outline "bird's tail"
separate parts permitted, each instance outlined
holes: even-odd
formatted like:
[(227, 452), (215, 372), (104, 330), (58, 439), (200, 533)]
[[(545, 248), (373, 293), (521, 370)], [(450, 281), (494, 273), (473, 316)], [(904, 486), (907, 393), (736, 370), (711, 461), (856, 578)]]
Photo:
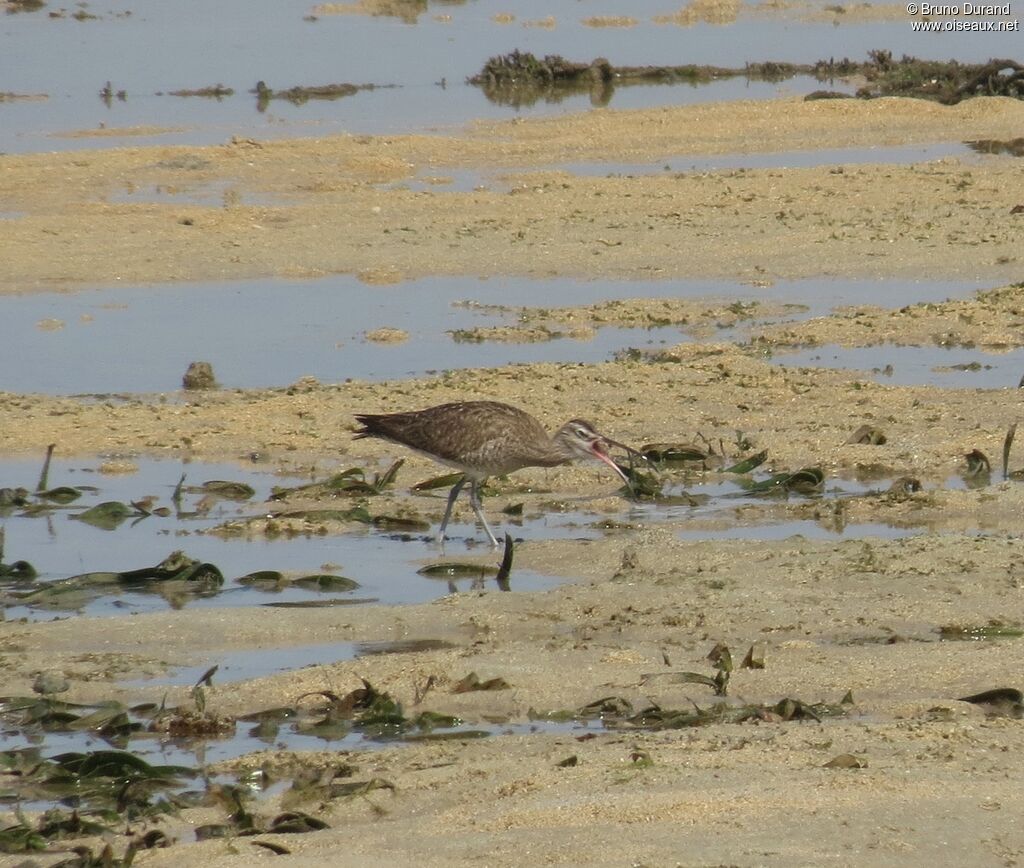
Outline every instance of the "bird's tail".
[(379, 426), (379, 421), (382, 417), (378, 415), (366, 414), (358, 414), (354, 417), (361, 427), (355, 430), (353, 439), (360, 439), (370, 437), (379, 436), (382, 432)]

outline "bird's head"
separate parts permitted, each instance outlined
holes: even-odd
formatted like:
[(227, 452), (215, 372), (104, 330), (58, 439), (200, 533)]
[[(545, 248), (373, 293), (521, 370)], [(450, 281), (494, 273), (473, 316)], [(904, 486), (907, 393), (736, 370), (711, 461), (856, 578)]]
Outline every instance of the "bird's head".
[(587, 420), (573, 419), (566, 423), (555, 435), (555, 439), (570, 456), (582, 458), (594, 458), (603, 462), (613, 469), (622, 480), (628, 483), (628, 477), (609, 455), (608, 451), (609, 447), (619, 447), (632, 454), (638, 454), (636, 451), (625, 445), (602, 435)]

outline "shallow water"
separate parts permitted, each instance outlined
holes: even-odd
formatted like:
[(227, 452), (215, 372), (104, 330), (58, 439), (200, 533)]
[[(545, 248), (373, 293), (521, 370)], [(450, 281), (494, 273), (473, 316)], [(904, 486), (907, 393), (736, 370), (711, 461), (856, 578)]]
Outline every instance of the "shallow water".
[[(171, 738), (165, 735), (140, 733), (133, 737), (125, 750), (153, 765), (174, 765), (194, 768), (204, 773), (207, 766), (226, 761), (257, 751), (325, 751), (349, 752), (378, 749), (385, 745), (399, 748), (417, 739), (374, 740), (359, 732), (329, 738), (296, 731), (287, 721), (271, 733), (261, 733), (254, 722), (238, 721), (234, 732), (218, 738), (210, 737)], [(503, 735), (527, 735), (538, 733), (577, 735), (602, 732), (604, 728), (600, 721), (585, 720), (555, 721), (540, 720), (531, 722), (490, 723), (485, 721), (472, 721), (435, 731), (439, 735), (464, 733), (466, 739), (479, 737), (480, 732), (492, 737)], [(43, 756), (49, 758), (63, 753), (111, 750), (112, 744), (90, 732), (46, 732)], [(4, 751), (14, 751), (39, 745), (39, 738), (10, 731), (4, 733)], [(18, 804), (22, 811), (40, 811), (55, 807), (53, 802), (28, 800)], [(201, 777), (188, 782), (182, 789), (202, 789), (205, 785)], [(231, 783), (232, 776), (211, 777), (211, 782)]]
[[(783, 492), (757, 497), (749, 495), (737, 477), (703, 482), (692, 485), (670, 485), (663, 490), (666, 495), (677, 497), (685, 493), (709, 499), (696, 505), (645, 503), (633, 506), (629, 517), (635, 521), (672, 521), (682, 525), (675, 533), (682, 540), (779, 540), (797, 536), (813, 539), (828, 539), (874, 537), (893, 539), (923, 533), (926, 529), (895, 527), (883, 522), (839, 523), (819, 522), (812, 519), (773, 519), (752, 520), (749, 514), (739, 515), (736, 510), (746, 506), (784, 501), (787, 497)], [(835, 501), (885, 492), (893, 482), (890, 478), (863, 482), (850, 479), (826, 478), (823, 491), (808, 498), (817, 501)], [(964, 488), (963, 481), (952, 477), (944, 486), (948, 488)], [(794, 493), (787, 496), (795, 502), (799, 502), (809, 497)], [(696, 524), (696, 528), (686, 528), (687, 523)]]
[(870, 164), (887, 164), (908, 165), (954, 157), (962, 158), (975, 152), (966, 143), (943, 143), (886, 147), (814, 149), (801, 151), (760, 152), (703, 156), (685, 155), (659, 161), (655, 164), (581, 163), (566, 164), (556, 167), (578, 175), (644, 175), (661, 173), (711, 172), (720, 170), (802, 168)]
[[(5, 562), (27, 561), (37, 570), (40, 585), (90, 573), (131, 571), (155, 565), (177, 549), (199, 562), (214, 564), (224, 576), (223, 584), (209, 587), (151, 580), (136, 586), (117, 581), (49, 599), (19, 601), (18, 595), (35, 586), (13, 579), (4, 579), (7, 618), (45, 619), (80, 614), (95, 616), (122, 615), (182, 607), (208, 608), (313, 604), (346, 605), (423, 603), (451, 593), (479, 589), (499, 591), (493, 576), (429, 577), (418, 572), (424, 565), (464, 560), (497, 568), (501, 553), (491, 553), (482, 533), (472, 524), (452, 522), (444, 553), (433, 538), (447, 491), (431, 493), (433, 510), (424, 505), (430, 531), (391, 532), (355, 522), (338, 534), (224, 539), (208, 531), (226, 522), (264, 515), (272, 486), (291, 486), (309, 481), (309, 473), (285, 478), (254, 465), (199, 463), (134, 458), (139, 472), (113, 475), (97, 473), (97, 464), (56, 460), (50, 469), (49, 484), (83, 488), (84, 495), (73, 504), (33, 516), (14, 506), (0, 512)], [(780, 538), (795, 534), (819, 536), (903, 535), (917, 531), (894, 530), (883, 525), (849, 525), (839, 531), (807, 521), (766, 521), (754, 527), (735, 511), (740, 506), (772, 502), (747, 493), (740, 479), (713, 474), (669, 477), (664, 501), (622, 502), (619, 514), (602, 512), (599, 519), (588, 510), (585, 497), (565, 511), (527, 512), (514, 518), (491, 509), (489, 515), (499, 537), (506, 530), (516, 541), (601, 538), (607, 524), (683, 523), (683, 538)], [(150, 509), (168, 507), (170, 514), (127, 519), (114, 529), (105, 529), (74, 519), (92, 505), (113, 500), (127, 503), (153, 497)], [(249, 573), (273, 570), (292, 578), (328, 573), (356, 581), (359, 586), (349, 591), (320, 591), (284, 583), (239, 581)], [(211, 509), (195, 511), (208, 494), (187, 489), (213, 479), (247, 483), (257, 492), (247, 501), (215, 500)], [(0, 463), (0, 487), (34, 489), (39, 463), (8, 459)], [(817, 500), (856, 497), (887, 489), (890, 480), (867, 483), (829, 478)], [(515, 567), (509, 583), (511, 591), (536, 591), (554, 587), (562, 579)], [(336, 659), (388, 650), (337, 645), (331, 653)], [(172, 495), (183, 473), (186, 478), (180, 513), (173, 509)], [(295, 650), (295, 661), (320, 659), (322, 649)], [(399, 493), (418, 480), (400, 477), (397, 488)], [(342, 467), (323, 467), (316, 474), (321, 480)], [(594, 496), (610, 494), (612, 483), (602, 484)], [(687, 494), (699, 499), (694, 505), (679, 502)], [(944, 487), (964, 487), (960, 479), (951, 479)], [(690, 532), (684, 525), (691, 520), (702, 529)], [(373, 498), (367, 499), (368, 510), (377, 513)], [(346, 509), (348, 504), (335, 501), (333, 508)], [(757, 471), (754, 479), (767, 478), (767, 473)], [(233, 664), (248, 672), (245, 661)]]
[(1024, 375), (1024, 347), (1002, 352), (986, 352), (979, 348), (928, 346), (902, 346), (883, 344), (870, 347), (843, 347), (836, 345), (825, 345), (795, 352), (779, 352), (769, 360), (785, 367), (815, 367), (863, 372), (878, 382), (903, 386), (933, 386), (945, 388), (1016, 388)]
[(372, 655), (410, 653), (454, 646), (440, 640), (421, 639), (374, 643), (358, 642), (335, 642), (326, 644), (250, 649), (217, 654), (215, 659), (196, 664), (175, 665), (164, 675), (119, 683), (124, 687), (172, 685), (190, 686), (196, 684), (215, 663), (217, 670), (212, 678), (214, 683), (219, 684), (248, 680), (315, 665), (323, 665)]
[(894, 539), (915, 536), (928, 531), (922, 528), (897, 528), (887, 524), (866, 522), (862, 523), (851, 522), (840, 528), (827, 527), (811, 519), (766, 523), (721, 529), (682, 530), (677, 532), (677, 537), (682, 540), (737, 540), (766, 541), (783, 540), (798, 536), (812, 540), (858, 539), (863, 538)]
[[(435, 2), (408, 22), (390, 16), (328, 15), (306, 21), (315, 4), (252, 0), (181, 0), (177, 2), (94, 0), (81, 10), (96, 18), (74, 20), (69, 6), (61, 18), (48, 17), (63, 8), (51, 3), (39, 10), (0, 17), (0, 57), (4, 58), (4, 90), (22, 94), (48, 94), (46, 100), (0, 102), (0, 152), (44, 150), (104, 146), (120, 139), (59, 136), (68, 130), (149, 126), (168, 130), (128, 141), (200, 144), (223, 142), (234, 136), (320, 136), (340, 132), (394, 132), (451, 127), (475, 118), (574, 112), (591, 107), (587, 93), (518, 108), (493, 104), (465, 79), (479, 71), (487, 59), (516, 49), (587, 62), (602, 55), (617, 65), (697, 63), (736, 67), (764, 60), (812, 63), (826, 57), (863, 59), (873, 48), (928, 58), (980, 62), (993, 57), (1014, 57), (1019, 49), (1019, 33), (913, 33), (908, 20), (849, 24), (838, 15), (819, 22), (800, 21), (787, 14), (760, 14), (746, 3), (733, 23), (697, 23), (688, 27), (654, 23), (653, 16), (674, 13), (679, 5), (658, 0), (600, 0), (554, 7), (541, 0), (477, 0), (465, 3)], [(802, 78), (775, 83), (728, 80), (697, 87), (686, 84), (617, 87), (609, 104), (615, 108), (800, 94), (821, 88), (849, 90), (848, 84)], [(260, 79), (275, 89), (343, 82), (382, 86), (334, 101), (312, 100), (300, 106), (276, 99), (261, 113), (251, 91)], [(169, 91), (217, 85), (232, 87), (236, 93), (221, 100), (171, 97)], [(633, 27), (587, 27), (583, 19), (603, 15), (628, 15), (637, 20)], [(107, 82), (126, 97), (105, 103), (98, 94)], [(527, 26), (553, 15), (555, 27)], [(496, 16), (514, 16), (504, 25)]]
[[(795, 168), (809, 168), (822, 166), (876, 164), (910, 165), (953, 157), (964, 159), (978, 152), (967, 143), (941, 143), (886, 147), (882, 146), (712, 155), (683, 155), (653, 162), (629, 164), (609, 161), (556, 164), (522, 173), (528, 175), (536, 171), (564, 171), (574, 175), (605, 177), (650, 175), (664, 173), (710, 172), (723, 170)], [(515, 186), (520, 173), (501, 167), (489, 169), (446, 169), (384, 185), (390, 188), (405, 188), (417, 191), (452, 191), (465, 192), (479, 189), (506, 192)], [(207, 202), (217, 201), (217, 190), (204, 190), (198, 194)], [(172, 201), (162, 199), (159, 191), (155, 191), (142, 201)]]
[[(253, 541), (221, 540), (201, 532), (223, 520), (256, 513), (273, 486), (306, 482), (309, 474), (282, 476), (251, 465), (187, 463), (136, 459), (137, 474), (98, 474), (96, 464), (58, 460), (50, 468), (48, 484), (79, 486), (87, 492), (74, 509), (30, 518), (11, 510), (0, 517), (6, 544), (5, 561), (30, 560), (48, 580), (86, 571), (131, 569), (157, 562), (173, 547), (220, 566), (228, 580), (220, 591), (206, 598), (170, 601), (154, 593), (110, 592), (79, 608), (42, 610), (15, 605), (6, 608), (5, 618), (75, 617), (79, 614), (120, 616), (174, 605), (223, 607), (330, 598), (375, 599), (388, 604), (420, 602), (474, 586), (474, 580), (431, 580), (415, 573), (423, 563), (440, 560), (436, 546), (419, 535), (397, 535), (359, 528), (335, 536)], [(45, 758), (63, 753), (123, 749), (151, 763), (203, 768), (262, 749), (360, 751), (415, 741), (416, 735), (378, 741), (359, 731), (316, 735), (302, 730), (294, 717), (270, 726), (240, 720), (224, 737), (184, 737), (139, 733), (126, 743), (110, 743), (91, 732), (41, 733), (6, 725), (4, 750), (43, 745)], [(211, 685), (202, 688), (215, 698), (217, 686), (376, 654), (403, 653), (448, 647), (445, 642), (423, 638), (410, 641), (357, 643), (347, 642), (195, 653), (172, 661), (166, 674), (121, 683), (121, 687), (152, 697), (153, 688), (192, 687), (215, 665)], [(168, 505), (183, 472), (191, 485), (215, 478), (247, 483), (257, 490), (250, 502), (224, 501), (204, 515), (186, 515), (202, 494), (186, 493), (182, 518), (151, 516), (108, 532), (69, 518), (93, 502), (155, 497), (154, 506)], [(739, 505), (752, 503), (737, 480), (712, 475), (665, 487), (669, 496), (685, 491), (709, 498), (696, 508), (622, 502), (620, 522), (726, 521)], [(698, 531), (676, 530), (680, 539), (760, 539), (906, 536), (920, 531), (894, 529), (882, 524), (851, 524), (834, 531), (807, 519)], [(338, 572), (362, 583), (351, 593), (322, 594), (292, 588), (275, 594), (240, 585), (229, 577), (259, 569), (293, 570), (302, 573)], [(576, 736), (603, 732), (601, 721), (561, 720), (497, 723), (474, 719), (424, 735), (455, 739), (543, 732)], [(513, 520), (491, 513), (497, 527), (507, 526), (520, 539), (547, 539), (560, 536), (594, 539), (606, 532), (581, 506), (581, 510)], [(32, 488), (40, 470), (37, 461), (0, 461), (0, 485)], [(869, 483), (829, 478), (818, 500), (853, 497), (886, 488), (888, 480)], [(447, 560), (459, 560), (459, 554), (487, 551), (474, 527), (453, 525)], [(559, 579), (513, 568), (511, 590), (537, 590), (552, 587)], [(21, 806), (29, 810), (46, 810), (52, 803), (29, 801)], [(617, 518), (604, 512), (602, 521)], [(484, 586), (495, 589), (492, 578)]]
[[(310, 474), (283, 477), (251, 464), (184, 463), (170, 460), (132, 459), (139, 472), (114, 475), (99, 473), (95, 464), (55, 459), (50, 470), (48, 485), (84, 488), (84, 495), (75, 503), (33, 516), (18, 508), (3, 509), (4, 562), (28, 561), (38, 572), (38, 582), (47, 583), (89, 573), (130, 571), (155, 565), (177, 549), (198, 561), (215, 565), (224, 576), (224, 584), (208, 589), (150, 580), (137, 587), (115, 582), (71, 597), (21, 603), (9, 596), (5, 617), (38, 620), (78, 613), (95, 616), (121, 615), (180, 607), (210, 608), (325, 603), (340, 605), (423, 603), (452, 592), (476, 589), (499, 590), (492, 576), (430, 577), (417, 573), (425, 565), (472, 556), (471, 562), (497, 567), (501, 553), (491, 553), (482, 533), (472, 524), (452, 522), (444, 553), (433, 538), (447, 491), (431, 493), (433, 509), (424, 506), (431, 530), (396, 533), (357, 523), (335, 535), (223, 538), (208, 532), (222, 523), (264, 515), (272, 487), (306, 483)], [(668, 483), (664, 489), (667, 501), (631, 503), (623, 498), (619, 515), (603, 513), (597, 521), (582, 498), (575, 508), (510, 517), (490, 509), (490, 518), (499, 536), (507, 530), (516, 541), (601, 538), (605, 522), (648, 523), (699, 521), (728, 527), (707, 533), (709, 537), (748, 538), (763, 533), (772, 538), (806, 532), (805, 522), (767, 523), (764, 528), (751, 528), (733, 514), (738, 506), (766, 501), (749, 496), (739, 480), (711, 474)], [(74, 519), (89, 507), (110, 500), (129, 503), (151, 496), (150, 510), (167, 506), (171, 514), (127, 519), (114, 529), (105, 529)], [(322, 592), (297, 586), (239, 582), (243, 576), (270, 569), (294, 578), (327, 573), (357, 581), (355, 590)], [(243, 502), (218, 499), (206, 511), (195, 511), (208, 494), (187, 489), (211, 480), (241, 481), (255, 488), (255, 496)], [(34, 489), (40, 462), (8, 459), (0, 463), (0, 487)], [(885, 489), (888, 483), (828, 479), (818, 499), (847, 498)], [(512, 591), (544, 590), (560, 582), (557, 577), (515, 568), (509, 584)], [(897, 535), (891, 529), (850, 525), (842, 534)], [(173, 507), (172, 495), (183, 473), (186, 477), (180, 515)], [(4, 583), (9, 594), (18, 594), (29, 587), (9, 578)], [(687, 493), (701, 499), (697, 505), (679, 504), (679, 498)], [(369, 647), (349, 651), (338, 645), (336, 654), (373, 653)], [(321, 480), (343, 468), (323, 467), (316, 474)], [(396, 488), (400, 492), (418, 480), (400, 477)], [(609, 494), (611, 483), (603, 484), (595, 494)], [(377, 513), (373, 498), (368, 499), (368, 510)], [(347, 509), (345, 502), (335, 502), (333, 508)], [(962, 487), (958, 479), (946, 487)]]
[[(310, 375), (325, 383), (356, 379), (381, 380), (424, 375), (447, 369), (499, 366), (512, 363), (605, 361), (626, 348), (652, 349), (690, 339), (677, 328), (645, 329), (602, 328), (591, 340), (560, 339), (530, 344), (456, 342), (448, 332), (482, 326), (514, 324), (515, 312), (492, 313), (456, 304), (461, 301), (522, 306), (581, 305), (619, 298), (678, 298), (778, 302), (806, 305), (805, 313), (784, 318), (822, 315), (839, 305), (872, 303), (899, 306), (915, 302), (963, 298), (981, 285), (951, 281), (818, 279), (779, 281), (766, 289), (729, 281), (681, 280), (627, 283), (613, 280), (428, 278), (370, 289), (350, 275), (307, 281), (270, 280), (106, 288), (67, 293), (43, 292), (0, 296), (4, 339), (0, 344), (0, 390), (54, 394), (94, 394), (177, 391), (189, 362), (199, 359), (211, 362), (219, 382), (227, 388), (281, 387)], [(410, 337), (405, 342), (382, 344), (366, 340), (365, 333), (382, 326), (405, 329)], [(715, 340), (731, 339), (723, 332)]]
[[(160, 596), (160, 582), (149, 582), (144, 590), (117, 587), (71, 610), (88, 615), (126, 614), (164, 609), (171, 605), (211, 608), (309, 602), (335, 597), (343, 602), (422, 603), (455, 591), (471, 589), (477, 578), (434, 579), (416, 573), (424, 564), (456, 559), (460, 553), (490, 553), (483, 536), (472, 525), (452, 522), (444, 557), (429, 533), (394, 534), (352, 522), (351, 531), (333, 536), (225, 539), (204, 532), (234, 518), (261, 515), (259, 505), (269, 497), (272, 486), (302, 484), (308, 477), (289, 479), (239, 465), (134, 459), (138, 474), (102, 475), (78, 462), (54, 461), (49, 474), (49, 484), (96, 487), (70, 506), (34, 518), (10, 509), (0, 516), (0, 525), (5, 531), (4, 562), (29, 561), (45, 582), (93, 572), (133, 570), (157, 564), (176, 549), (192, 558), (216, 565), (226, 578), (223, 587), (208, 596), (182, 598)], [(105, 530), (72, 518), (94, 504), (114, 500), (126, 503), (155, 495), (154, 507), (172, 507), (171, 496), (183, 472), (188, 486), (215, 479), (246, 483), (256, 488), (256, 496), (244, 504), (221, 499), (207, 514), (180, 518), (152, 515), (136, 521), (127, 520), (114, 530)], [(239, 583), (235, 580), (258, 570), (275, 570), (293, 575), (339, 574), (360, 583), (354, 591), (336, 595), (292, 587), (271, 591)], [(516, 539), (565, 538), (596, 538), (600, 532), (583, 527), (582, 514), (556, 513), (517, 521), (494, 517), (496, 527), (506, 527)], [(6, 460), (0, 462), (0, 487), (34, 487), (41, 462)], [(513, 590), (540, 590), (552, 587), (560, 580), (516, 568), (509, 583)], [(65, 608), (38, 608), (12, 604), (5, 609), (7, 618), (29, 617), (36, 620), (69, 614)], [(184, 496), (183, 511), (193, 509), (203, 494), (193, 493)], [(441, 513), (446, 492), (436, 494), (436, 512)], [(324, 469), (321, 478), (344, 468)], [(482, 586), (497, 589), (492, 578)], [(496, 568), (501, 554), (491, 557)]]

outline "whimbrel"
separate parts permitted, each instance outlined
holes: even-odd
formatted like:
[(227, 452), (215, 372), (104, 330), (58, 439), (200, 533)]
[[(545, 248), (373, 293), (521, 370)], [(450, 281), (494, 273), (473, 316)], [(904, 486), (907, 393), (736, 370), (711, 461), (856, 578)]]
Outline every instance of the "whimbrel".
[(606, 463), (628, 484), (627, 476), (608, 455), (607, 448), (614, 445), (635, 454), (634, 450), (597, 432), (591, 424), (581, 419), (570, 420), (551, 437), (535, 418), (515, 406), (493, 401), (470, 401), (443, 404), (418, 411), (376, 415), (364, 414), (355, 417), (364, 426), (356, 431), (355, 438), (376, 437), (403, 445), (462, 472), (464, 476), (452, 488), (437, 538), (443, 546), (445, 532), (457, 496), (468, 480), (470, 504), (495, 548), (498, 543), (482, 512), (479, 488), (484, 479), (493, 475), (503, 475), (525, 467), (553, 467), (580, 458), (595, 458)]

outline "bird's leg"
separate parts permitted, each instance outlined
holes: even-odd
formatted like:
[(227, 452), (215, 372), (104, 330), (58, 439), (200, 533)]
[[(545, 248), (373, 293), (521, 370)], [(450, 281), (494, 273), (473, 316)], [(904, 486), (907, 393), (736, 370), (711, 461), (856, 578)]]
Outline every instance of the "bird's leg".
[(445, 531), (453, 510), (454, 504), (458, 495), (467, 481), (464, 475), (453, 487), (448, 497), (447, 505), (441, 525), (439, 530), (437, 539), (443, 550), (445, 537)]
[(488, 524), (482, 510), (482, 506), (478, 489), (479, 485), (479, 481), (475, 479), (471, 481), (470, 494), (470, 503), (477, 517), (481, 523), (491, 542), (493, 548), (498, 550), (499, 544), (494, 534)]

